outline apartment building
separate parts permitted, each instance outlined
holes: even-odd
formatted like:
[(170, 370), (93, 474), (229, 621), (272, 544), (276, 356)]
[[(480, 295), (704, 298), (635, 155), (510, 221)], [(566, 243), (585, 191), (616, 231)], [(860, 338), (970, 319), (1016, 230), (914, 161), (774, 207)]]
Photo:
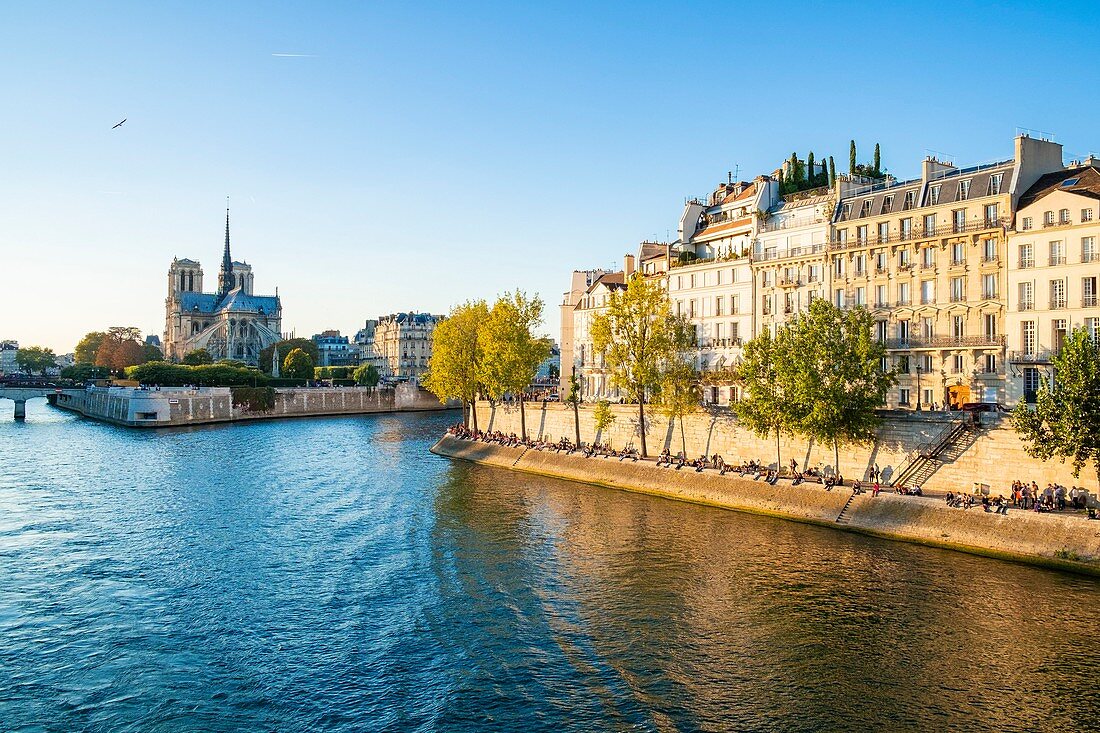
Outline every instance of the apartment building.
[(790, 194), (769, 209), (759, 228), (752, 252), (752, 269), (755, 280), (755, 331), (769, 330), (774, 336), (778, 327), (792, 320), (805, 311), (814, 299), (825, 297), (828, 288), (830, 224), (837, 198), (833, 190), (826, 187)]
[(675, 313), (686, 318), (694, 330), (694, 345), (691, 356), (702, 377), (705, 401), (725, 405), (737, 399), (737, 387), (733, 384), (731, 369), (740, 359), (742, 343), (752, 338), (754, 332), (753, 281), (751, 258), (752, 245), (765, 212), (776, 203), (779, 187), (775, 180), (761, 176), (750, 182), (727, 181), (703, 199), (692, 199), (687, 202), (680, 220), (677, 253), (668, 272), (668, 292)]
[[(598, 276), (578, 300), (572, 311), (572, 338), (573, 362), (570, 366), (562, 360), (562, 370), (575, 368), (581, 388), (581, 396), (584, 401), (609, 400), (618, 400), (620, 396), (619, 390), (612, 385), (603, 355), (597, 352), (592, 344), (591, 329), (592, 321), (597, 315), (606, 311), (612, 292), (625, 290), (627, 280), (633, 273), (633, 255), (627, 255), (625, 269), (617, 272), (606, 272)], [(562, 371), (563, 384), (568, 384), (569, 373)], [(567, 388), (563, 392), (563, 398), (568, 395)]]
[(921, 409), (930, 405), (959, 405), (974, 401), (1006, 401), (1005, 362), (1005, 305), (1007, 232), (1015, 202), (1042, 174), (1061, 168), (1061, 145), (1020, 135), (1012, 159), (964, 168), (931, 157), (923, 161), (921, 178), (899, 182), (890, 180), (851, 190), (841, 197), (833, 218), (833, 233), (829, 246), (830, 299), (840, 307), (868, 307), (875, 316), (877, 336), (888, 345), (889, 365), (899, 370), (899, 383), (888, 399), (889, 406)]
[(1068, 334), (1075, 328), (1087, 328), (1095, 342), (1100, 343), (1100, 307), (1098, 303), (1098, 280), (1100, 266), (1100, 160), (1091, 158), (1083, 163), (1044, 175), (1021, 196), (1015, 216), (1015, 227), (1008, 237), (1007, 339), (1008, 359), (1007, 402), (1034, 402), (1042, 373), (1051, 378), (1051, 357), (1057, 354)]
[(576, 340), (576, 312), (579, 305), (592, 286), (603, 276), (610, 272), (602, 269), (591, 269), (589, 270), (573, 270), (570, 280), (570, 289), (563, 294), (560, 310), (560, 350), (561, 382), (565, 391), (573, 368), (580, 367), (575, 346)]

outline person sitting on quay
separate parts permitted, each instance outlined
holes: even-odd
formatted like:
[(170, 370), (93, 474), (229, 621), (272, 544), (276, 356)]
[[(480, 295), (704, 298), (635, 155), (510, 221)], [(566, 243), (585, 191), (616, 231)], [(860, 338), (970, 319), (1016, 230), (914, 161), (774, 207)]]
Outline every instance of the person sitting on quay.
[(853, 482), (853, 494), (860, 494), (864, 493), (861, 482), (858, 479)]
[(656, 463), (657, 467), (663, 467), (671, 466), (671, 454), (668, 448), (665, 448), (660, 454), (657, 459)]

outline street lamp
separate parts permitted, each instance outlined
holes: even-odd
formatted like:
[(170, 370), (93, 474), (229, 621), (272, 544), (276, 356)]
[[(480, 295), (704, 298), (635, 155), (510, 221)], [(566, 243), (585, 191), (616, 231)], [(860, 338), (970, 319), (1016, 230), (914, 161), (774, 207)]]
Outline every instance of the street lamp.
[(921, 397), (921, 375), (923, 371), (922, 365), (919, 362), (916, 367), (917, 377), (917, 392), (916, 411), (919, 412), (922, 410)]

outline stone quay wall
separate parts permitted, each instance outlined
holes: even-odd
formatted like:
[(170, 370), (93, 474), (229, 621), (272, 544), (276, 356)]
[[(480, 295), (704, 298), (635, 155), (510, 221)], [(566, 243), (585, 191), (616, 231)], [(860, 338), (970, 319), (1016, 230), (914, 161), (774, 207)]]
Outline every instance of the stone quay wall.
[(163, 388), (158, 390), (127, 387), (93, 387), (81, 392), (58, 395), (55, 405), (62, 408), (72, 410), (91, 418), (129, 427), (169, 427), (262, 419), (451, 409), (451, 405), (443, 405), (431, 394), (412, 384), (400, 384), (393, 388), (340, 387), (336, 388), (276, 388), (274, 405), (270, 410), (254, 411), (242, 405), (234, 405), (231, 388)]
[(698, 473), (690, 469), (657, 468), (654, 462), (585, 457), (458, 439), (448, 434), (431, 449), (436, 454), (493, 466), (735, 510), (768, 515), (871, 535), (963, 551), (1100, 576), (1100, 523), (1078, 515), (1042, 514), (1012, 509), (1005, 515), (984, 512), (980, 506), (966, 510), (948, 507), (941, 499), (884, 493), (872, 498), (870, 492), (858, 495), (840, 487), (829, 492), (817, 483), (793, 486), (784, 479), (774, 486), (732, 474), (721, 476), (712, 470)]
[[(972, 491), (975, 483), (988, 484), (994, 496), (1000, 493), (1008, 497), (1012, 480), (1036, 481), (1043, 488), (1048, 482), (1068, 486), (1082, 486), (1090, 491), (1090, 505), (1097, 497), (1097, 468), (1088, 464), (1075, 479), (1068, 465), (1055, 461), (1043, 462), (1029, 456), (1007, 417), (984, 412), (981, 429), (965, 437), (941, 461), (922, 487), (935, 491)], [(684, 418), (682, 439), (680, 423), (647, 409), (647, 449), (653, 457), (666, 448), (676, 455), (686, 438), (686, 455), (690, 458), (718, 453), (729, 463), (753, 459), (774, 466), (776, 459), (775, 437), (760, 438), (742, 426), (727, 407), (699, 411)], [(932, 440), (954, 420), (964, 419), (961, 413), (933, 412), (914, 413), (897, 411), (885, 417), (874, 442), (867, 445), (840, 445), (839, 473), (847, 479), (865, 480), (874, 466), (879, 466), (884, 482), (903, 468), (921, 444)], [(592, 405), (583, 405), (579, 408), (581, 441), (609, 443), (618, 448), (628, 445), (639, 446), (637, 405), (612, 405), (615, 420), (607, 431), (595, 432)], [(528, 437), (573, 440), (575, 434), (573, 408), (568, 404), (529, 402), (525, 407)], [(783, 434), (779, 443), (784, 468), (793, 457), (801, 468), (820, 466), (831, 472), (834, 462), (833, 447)], [(478, 405), (478, 428), (520, 434), (519, 405), (510, 403), (492, 405), (482, 401)]]

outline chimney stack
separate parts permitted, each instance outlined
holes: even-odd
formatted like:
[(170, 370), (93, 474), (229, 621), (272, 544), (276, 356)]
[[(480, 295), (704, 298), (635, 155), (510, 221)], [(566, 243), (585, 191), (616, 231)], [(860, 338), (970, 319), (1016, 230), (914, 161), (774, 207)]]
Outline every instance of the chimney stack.
[(624, 279), (629, 279), (633, 274), (635, 270), (635, 256), (631, 254), (626, 254), (624, 257), (624, 265), (623, 269), (624, 275)]

